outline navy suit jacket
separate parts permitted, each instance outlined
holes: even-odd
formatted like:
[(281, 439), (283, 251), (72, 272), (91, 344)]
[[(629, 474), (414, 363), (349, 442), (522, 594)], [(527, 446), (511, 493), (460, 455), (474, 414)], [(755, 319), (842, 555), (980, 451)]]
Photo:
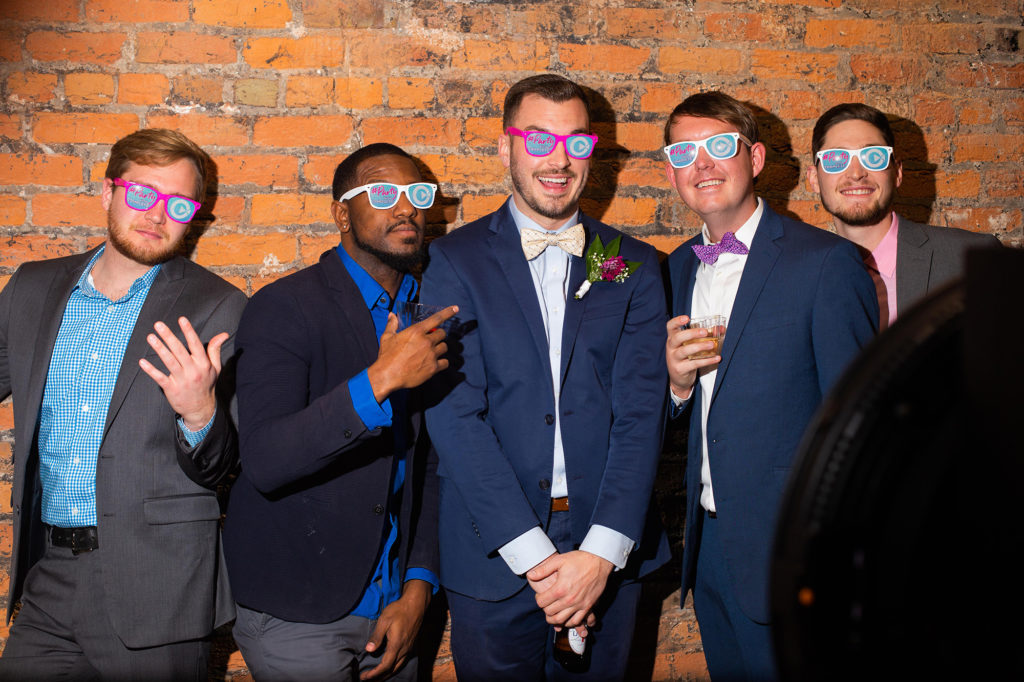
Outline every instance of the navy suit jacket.
[[(457, 304), (465, 332), (460, 341), (461, 353), (439, 380), (445, 397), (427, 411), (427, 425), (439, 454), (441, 579), (446, 588), (477, 599), (496, 600), (512, 595), (526, 585), (497, 553), (497, 549), (535, 526), (547, 527), (555, 431), (555, 403), (545, 326), (531, 275), (508, 204), (498, 211), (431, 243), (431, 259), (423, 279), (421, 301), (437, 305)], [(665, 299), (655, 249), (623, 235), (620, 256), (644, 263), (623, 283), (597, 282), (581, 300), (572, 296), (586, 277), (583, 258), (572, 257), (561, 347), (560, 407), (573, 543), (580, 544), (593, 524), (607, 526), (638, 542), (626, 571), (652, 570), (669, 559), (668, 547), (656, 518), (645, 537), (645, 524), (663, 433), (667, 378), (664, 361)], [(606, 245), (620, 233), (584, 215), (588, 243), (598, 234)]]
[[(768, 585), (770, 556), (780, 500), (800, 438), (827, 391), (876, 331), (878, 305), (874, 286), (853, 243), (822, 230), (781, 216), (766, 205), (750, 249), (727, 328), (712, 396), (707, 428), (709, 459), (717, 514), (729, 579), (742, 610), (756, 622), (768, 623)], [(687, 516), (683, 565), (683, 597), (693, 588), (699, 537), (702, 447), (701, 389), (698, 381), (689, 400), (690, 422), (686, 470)], [(672, 253), (668, 260), (674, 315), (689, 314), (698, 262), (691, 247), (702, 242), (699, 234)]]
[(391, 429), (368, 430), (354, 408), (346, 382), (376, 361), (379, 347), (371, 316), (359, 291), (334, 248), (321, 256), (319, 263), (264, 287), (251, 298), (238, 328), (238, 401), (241, 474), (233, 487), (224, 530), (225, 553), (235, 599), (239, 604), (292, 622), (325, 623), (346, 615), (357, 605), (374, 573), (383, 543), (396, 455), (407, 459), (399, 522), (401, 571), (417, 566), (437, 572), (436, 462), (426, 438), (418, 438), (423, 418), (416, 391), (409, 393), (408, 451), (394, 453)]

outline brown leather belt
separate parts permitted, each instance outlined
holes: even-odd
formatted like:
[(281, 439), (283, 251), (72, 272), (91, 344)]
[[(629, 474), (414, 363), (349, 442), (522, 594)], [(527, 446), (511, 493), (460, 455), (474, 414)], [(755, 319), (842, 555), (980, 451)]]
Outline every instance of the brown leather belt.
[(551, 512), (558, 512), (569, 511), (569, 502), (568, 497), (560, 497), (556, 498), (551, 498)]
[(47, 524), (46, 528), (50, 541), (53, 546), (71, 549), (75, 554), (92, 551), (98, 548), (98, 541), (97, 528), (93, 526), (85, 527), (67, 528), (52, 526)]

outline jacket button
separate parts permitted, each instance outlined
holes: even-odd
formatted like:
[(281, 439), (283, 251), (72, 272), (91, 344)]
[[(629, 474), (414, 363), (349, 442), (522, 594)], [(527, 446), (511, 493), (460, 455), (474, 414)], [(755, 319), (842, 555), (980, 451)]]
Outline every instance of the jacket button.
[(552, 425), (555, 421), (555, 417), (551, 414), (547, 414), (544, 418), (546, 424), (548, 425)]
[(374, 510), (375, 514), (379, 514), (377, 515), (383, 514), (384, 510), (384, 506), (380, 504), (376, 504), (378, 505), (375, 505)]
[(541, 490), (548, 490), (550, 487), (550, 481), (547, 479), (541, 479), (539, 482), (539, 486)]
[(350, 438), (352, 437), (352, 433), (350, 429), (345, 429), (343, 433), (344, 437), (346, 438)]

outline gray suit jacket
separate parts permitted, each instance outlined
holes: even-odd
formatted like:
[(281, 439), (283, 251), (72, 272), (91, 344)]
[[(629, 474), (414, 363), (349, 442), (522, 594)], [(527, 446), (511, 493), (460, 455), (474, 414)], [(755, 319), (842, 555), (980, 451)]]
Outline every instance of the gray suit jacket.
[[(164, 366), (145, 340), (155, 321), (161, 320), (177, 331), (177, 317), (187, 316), (204, 343), (221, 331), (234, 332), (247, 298), (238, 289), (186, 259), (179, 257), (165, 263), (154, 281), (128, 343), (112, 396), (97, 462), (96, 485), (98, 540), (106, 600), (114, 629), (128, 647), (145, 647), (202, 637), (233, 617), (233, 606), (222, 565), (219, 527), (220, 509), (214, 487), (237, 467), (237, 438), (225, 395), (221, 400), (211, 431), (195, 449), (189, 447), (160, 388), (137, 365), (144, 355), (160, 368)], [(41, 519), (37, 427), (40, 407), (54, 343), (70, 293), (95, 250), (83, 254), (22, 265), (0, 293), (0, 399), (13, 395), (15, 431), (13, 502), (14, 530), (8, 613), (20, 596), (29, 569), (41, 555), (45, 545)], [(221, 349), (226, 369), (222, 374), (222, 385), (231, 385), (233, 337)]]
[(1001, 245), (994, 235), (974, 233), (961, 229), (919, 224), (900, 216), (897, 238), (897, 262), (896, 275), (897, 297), (897, 314), (901, 315), (929, 292), (936, 289), (945, 283), (963, 274), (965, 252), (972, 248), (989, 248)]

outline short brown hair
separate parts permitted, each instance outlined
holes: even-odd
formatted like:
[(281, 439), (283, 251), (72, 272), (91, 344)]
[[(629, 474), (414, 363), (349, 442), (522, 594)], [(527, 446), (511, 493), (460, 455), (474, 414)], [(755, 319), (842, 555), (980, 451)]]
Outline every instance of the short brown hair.
[(710, 91), (691, 95), (678, 104), (667, 119), (664, 129), (664, 140), (666, 145), (671, 144), (670, 129), (677, 119), (684, 117), (710, 118), (733, 125), (752, 144), (759, 142), (758, 125), (751, 110), (741, 102), (730, 96), (719, 91)]
[(879, 130), (887, 146), (895, 147), (895, 139), (894, 134), (886, 115), (879, 110), (863, 103), (842, 103), (827, 110), (817, 121), (812, 132), (812, 156), (814, 163), (818, 164), (817, 153), (822, 149), (827, 132), (834, 126), (842, 122), (850, 120), (860, 120), (868, 123)]
[(560, 75), (548, 73), (528, 77), (515, 83), (506, 94), (503, 106), (503, 114), (502, 131), (506, 130), (511, 124), (524, 97), (529, 94), (534, 94), (556, 103), (566, 102), (575, 99), (581, 100), (587, 112), (588, 123), (591, 117), (585, 90), (576, 83)]
[(160, 128), (148, 128), (134, 132), (119, 140), (112, 146), (105, 174), (105, 178), (114, 179), (120, 177), (125, 171), (130, 163), (149, 166), (166, 166), (182, 159), (191, 161), (197, 172), (196, 200), (202, 203), (205, 198), (207, 183), (207, 176), (211, 160), (205, 151), (182, 133), (173, 130)]

